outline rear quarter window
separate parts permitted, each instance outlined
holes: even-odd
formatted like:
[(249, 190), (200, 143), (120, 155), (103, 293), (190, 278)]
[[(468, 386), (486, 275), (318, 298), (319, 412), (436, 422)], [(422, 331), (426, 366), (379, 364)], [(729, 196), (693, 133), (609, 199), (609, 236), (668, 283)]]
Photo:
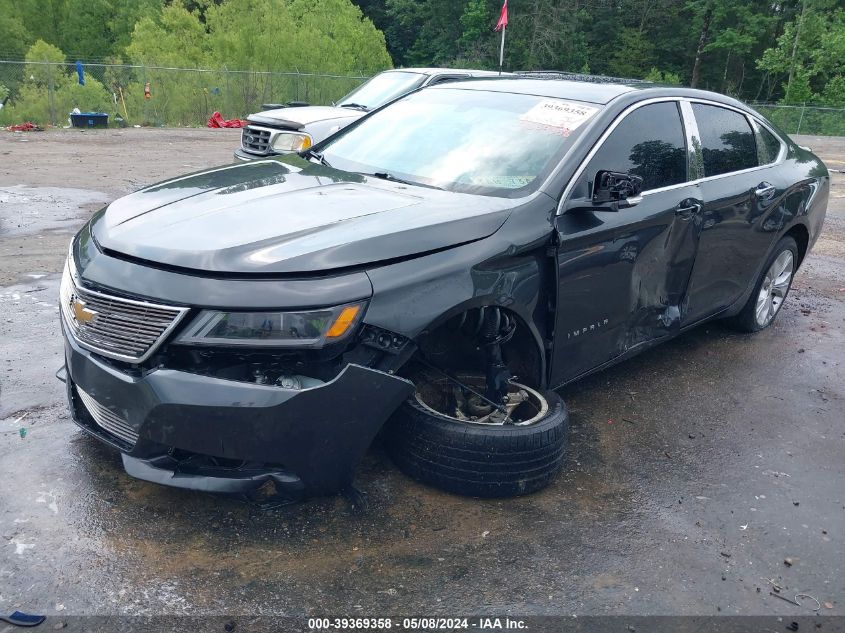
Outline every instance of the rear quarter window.
[(758, 166), (757, 146), (754, 133), (746, 117), (741, 113), (722, 107), (693, 103), (692, 106), (695, 116), (701, 141), (705, 176), (714, 176), (742, 170)]
[(781, 141), (764, 127), (758, 123), (756, 124), (757, 132), (757, 152), (760, 165), (766, 165), (776, 161), (780, 153), (782, 146)]

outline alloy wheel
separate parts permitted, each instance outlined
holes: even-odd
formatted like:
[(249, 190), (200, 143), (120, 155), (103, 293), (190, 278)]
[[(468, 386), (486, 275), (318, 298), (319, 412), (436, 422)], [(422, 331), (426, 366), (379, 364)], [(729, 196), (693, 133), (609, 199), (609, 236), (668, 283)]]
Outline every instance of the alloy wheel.
[(757, 323), (761, 328), (767, 326), (775, 317), (782, 305), (789, 290), (794, 272), (794, 257), (791, 250), (784, 250), (772, 263), (766, 273), (758, 295), (755, 310), (755, 316)]

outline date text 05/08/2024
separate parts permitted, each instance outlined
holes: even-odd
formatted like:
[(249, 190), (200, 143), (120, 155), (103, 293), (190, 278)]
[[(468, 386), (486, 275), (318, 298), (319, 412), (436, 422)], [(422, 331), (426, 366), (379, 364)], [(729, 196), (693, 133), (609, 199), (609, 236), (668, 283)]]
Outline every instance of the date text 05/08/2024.
[(308, 629), (314, 631), (345, 630), (389, 630), (393, 629), (401, 631), (446, 631), (469, 630), (485, 631), (504, 630), (524, 630), (528, 628), (524, 620), (508, 618), (490, 617), (467, 618), (463, 617), (453, 618), (431, 617), (405, 618), (312, 618), (308, 620)]

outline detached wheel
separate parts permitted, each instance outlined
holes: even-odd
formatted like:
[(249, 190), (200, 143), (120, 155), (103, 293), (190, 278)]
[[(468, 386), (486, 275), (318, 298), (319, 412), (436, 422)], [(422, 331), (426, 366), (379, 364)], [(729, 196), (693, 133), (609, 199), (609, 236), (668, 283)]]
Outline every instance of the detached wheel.
[[(568, 427), (568, 413), (560, 397), (554, 392), (541, 393), (519, 383), (510, 383), (507, 414), (494, 410), (472, 394), (455, 386), (445, 378), (422, 376), (415, 381), (418, 390), (396, 413), (388, 430), (387, 447), (398, 468), (416, 480), (453, 493), (477, 497), (505, 497), (529, 494), (545, 487), (554, 479), (562, 465)], [(459, 380), (480, 394), (484, 392), (484, 377), (458, 376)]]
[(741, 331), (751, 333), (764, 329), (771, 324), (782, 307), (791, 287), (798, 260), (798, 246), (792, 237), (784, 237), (776, 244), (750, 297), (743, 310), (731, 321), (735, 328)]

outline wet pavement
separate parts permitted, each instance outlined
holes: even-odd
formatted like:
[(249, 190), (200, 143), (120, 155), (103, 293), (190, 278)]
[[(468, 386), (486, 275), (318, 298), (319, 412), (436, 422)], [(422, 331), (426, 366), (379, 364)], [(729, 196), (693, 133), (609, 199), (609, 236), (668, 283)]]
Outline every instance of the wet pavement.
[[(362, 511), (340, 496), (272, 509), (136, 481), (124, 474), (117, 454), (84, 435), (69, 421), (61, 384), (52, 376), (62, 362), (57, 310), (59, 272), (71, 233), (101, 202), (159, 178), (228, 161), (238, 136), (229, 130), (130, 130), (77, 133), (58, 131), (26, 136), (0, 132), (0, 527), (0, 612), (18, 609), (53, 614), (345, 614), (354, 615), (488, 613), (553, 614), (813, 614), (769, 595), (776, 583), (789, 598), (800, 592), (818, 598), (823, 613), (845, 615), (845, 335), (845, 174), (837, 174), (825, 232), (796, 279), (792, 294), (773, 327), (755, 336), (737, 334), (718, 323), (709, 324), (562, 391), (573, 417), (566, 470), (548, 490), (522, 499), (485, 501), (452, 496), (418, 485), (399, 473), (379, 447), (371, 449), (355, 482), (370, 504)], [(836, 169), (845, 169), (845, 139), (801, 138)]]

